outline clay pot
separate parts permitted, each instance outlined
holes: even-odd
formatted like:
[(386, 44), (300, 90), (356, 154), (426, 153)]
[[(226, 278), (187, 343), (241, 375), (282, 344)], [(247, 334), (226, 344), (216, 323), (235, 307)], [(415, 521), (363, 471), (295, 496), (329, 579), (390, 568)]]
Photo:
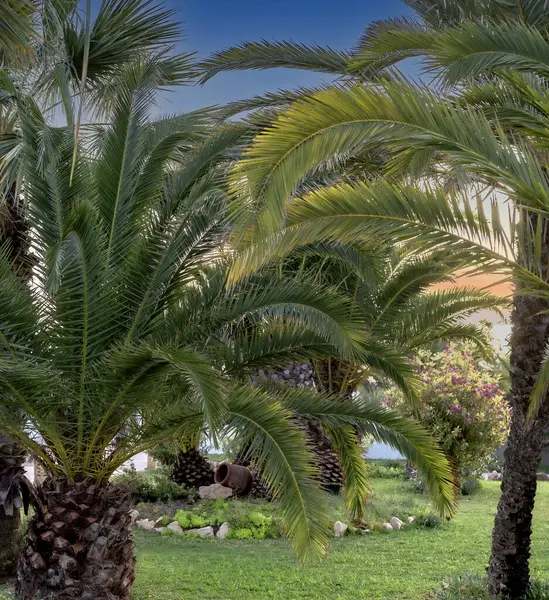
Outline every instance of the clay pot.
[(253, 481), (252, 474), (248, 468), (241, 466), (227, 463), (223, 463), (215, 470), (214, 477), (214, 482), (238, 491), (244, 494), (248, 493), (251, 488)]

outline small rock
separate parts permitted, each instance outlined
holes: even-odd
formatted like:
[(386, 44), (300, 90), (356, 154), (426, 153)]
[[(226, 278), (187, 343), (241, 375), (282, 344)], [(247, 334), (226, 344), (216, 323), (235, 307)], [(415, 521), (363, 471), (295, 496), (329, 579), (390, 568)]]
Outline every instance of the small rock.
[(410, 516), (407, 518), (407, 522), (410, 524), (413, 524), (415, 522), (415, 518), (414, 516)]
[(549, 474), (544, 472), (539, 472), (541, 473), (537, 473), (537, 480), (540, 481), (549, 481)]
[(392, 517), (389, 522), (393, 529), (396, 530), (400, 530), (404, 524), (398, 517)]
[(167, 528), (176, 534), (180, 535), (183, 533), (183, 529), (177, 521), (174, 521), (167, 525)]
[(156, 527), (155, 526), (154, 531), (160, 534), (161, 534), (168, 528), (166, 527)]
[(135, 509), (134, 509), (129, 512), (131, 523), (131, 524), (135, 524), (139, 516), (139, 511)]
[(224, 539), (227, 535), (229, 531), (229, 523), (225, 521), (220, 527), (216, 534), (216, 538)]
[(134, 523), (139, 529), (148, 530), (153, 530), (155, 526), (155, 522), (149, 519), (141, 519), (143, 520), (138, 520)]
[(155, 528), (166, 527), (166, 526), (170, 521), (169, 522), (169, 517), (165, 516), (163, 516), (156, 520), (155, 524)]
[(200, 537), (212, 537), (214, 536), (214, 532), (213, 527), (209, 526), (197, 529), (187, 530), (187, 533), (191, 534), (195, 534), (199, 536)]
[(495, 470), (489, 475), (489, 479), (495, 481), (499, 481), (501, 478), (501, 474)]
[(233, 495), (233, 490), (220, 484), (211, 484), (213, 485), (199, 487), (199, 497), (202, 499), (215, 500), (219, 498), (227, 499)]
[(347, 530), (348, 529), (348, 525), (340, 521), (336, 521), (334, 524), (334, 533), (335, 537), (339, 537), (343, 535)]
[(393, 531), (393, 526), (389, 523), (388, 522), (381, 525), (380, 528), (382, 531), (386, 531), (388, 532)]

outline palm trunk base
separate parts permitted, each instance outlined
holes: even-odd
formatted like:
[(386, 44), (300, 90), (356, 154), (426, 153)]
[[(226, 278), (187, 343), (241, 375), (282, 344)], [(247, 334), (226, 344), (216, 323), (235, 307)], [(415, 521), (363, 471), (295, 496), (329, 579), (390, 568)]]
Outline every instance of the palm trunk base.
[[(514, 300), (514, 309), (512, 314), (511, 359), (511, 383), (510, 402), (512, 410), (511, 428), (506, 449), (501, 489), (502, 493), (498, 506), (492, 537), (492, 549), (488, 574), (490, 591), (493, 595), (513, 599), (522, 599), (527, 595), (530, 583), (529, 563), (531, 546), (532, 518), (537, 485), (536, 475), (540, 461), (549, 415), (549, 395), (544, 397), (536, 417), (529, 420), (528, 413), (533, 386), (537, 378), (546, 346), (549, 329), (548, 303), (533, 297), (517, 295)], [(545, 248), (549, 253), (549, 240), (545, 239)]]
[(18, 530), (20, 523), (20, 511), (15, 509), (13, 517), (6, 515), (2, 507), (0, 507), (0, 579), (15, 575), (18, 555), (20, 548), (20, 538)]
[(36, 492), (37, 513), (30, 521), (26, 547), (19, 560), (17, 594), (24, 600), (30, 600), (37, 597), (64, 600), (79, 598), (83, 600), (129, 600), (134, 579), (135, 562), (130, 524), (130, 496), (127, 491), (110, 485), (101, 485), (89, 479), (72, 485), (65, 480), (48, 478)]

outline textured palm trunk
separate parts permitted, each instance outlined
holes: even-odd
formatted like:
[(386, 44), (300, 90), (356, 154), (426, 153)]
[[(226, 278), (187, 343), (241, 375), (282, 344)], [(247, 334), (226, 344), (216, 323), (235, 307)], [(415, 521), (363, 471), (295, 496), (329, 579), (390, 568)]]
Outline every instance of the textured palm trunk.
[(129, 600), (134, 579), (135, 563), (133, 543), (130, 525), (130, 495), (126, 490), (91, 480), (71, 484), (64, 479), (48, 478), (36, 492), (36, 514), (30, 521), (26, 547), (19, 560), (17, 594), (24, 600), (37, 598), (63, 600), (78, 598), (84, 600)]
[(18, 530), (20, 523), (20, 511), (15, 511), (13, 516), (7, 516), (4, 511), (0, 508), (0, 578), (9, 577), (14, 575), (19, 549), (18, 539), (19, 537)]
[[(333, 390), (343, 389), (344, 372), (341, 366), (343, 362), (332, 359), (318, 360), (314, 364), (306, 363), (289, 363), (283, 368), (273, 373), (260, 372), (260, 378), (265, 378), (296, 387), (302, 386), (320, 390), (325, 393), (338, 393)], [(338, 493), (344, 485), (343, 473), (339, 457), (333, 447), (329, 436), (315, 423), (308, 421), (303, 422), (303, 428), (314, 455), (316, 465), (319, 469), (322, 486), (329, 492)], [(258, 488), (258, 498), (262, 489), (266, 486), (261, 482)]]
[(198, 488), (202, 486), (208, 486), (214, 483), (214, 473), (210, 464), (197, 448), (180, 452), (174, 465), (172, 473), (172, 479), (178, 484), (190, 488)]
[[(501, 489), (502, 493), (498, 506), (493, 532), (491, 557), (488, 572), (490, 592), (506, 598), (524, 598), (529, 586), (529, 565), (533, 510), (537, 485), (536, 474), (540, 462), (545, 433), (549, 419), (549, 402), (546, 396), (536, 419), (528, 421), (527, 414), (531, 394), (547, 344), (549, 328), (549, 313), (549, 302), (532, 297), (516, 295), (512, 317), (511, 356), (511, 384), (510, 401), (512, 408), (512, 423), (506, 451)], [(547, 236), (545, 249), (549, 250)]]

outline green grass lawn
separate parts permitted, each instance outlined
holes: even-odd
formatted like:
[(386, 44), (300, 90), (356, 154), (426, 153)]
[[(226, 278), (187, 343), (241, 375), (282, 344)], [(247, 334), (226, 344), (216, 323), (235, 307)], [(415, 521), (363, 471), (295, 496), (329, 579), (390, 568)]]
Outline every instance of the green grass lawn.
[[(173, 537), (162, 537), (142, 531), (136, 535), (138, 563), (133, 600), (259, 600), (272, 598), (279, 600), (343, 600), (395, 598), (414, 599), (423, 598), (447, 576), (468, 572), (483, 574), (489, 555), (490, 535), (499, 492), (499, 482), (483, 482), (482, 487), (473, 497), (463, 497), (458, 514), (452, 522), (437, 530), (412, 529), (408, 531), (335, 539), (325, 562), (306, 568), (297, 565), (285, 540), (196, 540)], [(540, 483), (535, 512), (532, 566), (534, 577), (549, 580), (549, 484)], [(396, 489), (403, 484), (399, 480), (371, 480), (374, 494), (370, 511), (371, 518), (383, 517), (398, 505), (404, 510), (420, 508), (424, 501), (418, 496), (404, 494)]]

